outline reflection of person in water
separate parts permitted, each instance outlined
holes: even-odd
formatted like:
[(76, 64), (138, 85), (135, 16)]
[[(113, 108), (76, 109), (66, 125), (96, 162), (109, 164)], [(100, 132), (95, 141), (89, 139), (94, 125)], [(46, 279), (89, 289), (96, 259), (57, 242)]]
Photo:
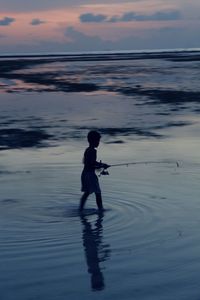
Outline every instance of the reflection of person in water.
[(110, 252), (109, 245), (107, 244), (102, 245), (102, 233), (103, 229), (102, 225), (103, 217), (103, 213), (99, 213), (97, 219), (95, 223), (95, 227), (93, 229), (91, 224), (88, 220), (86, 216), (82, 215), (81, 214), (81, 219), (83, 227), (83, 244), (85, 252), (86, 260), (88, 268), (88, 273), (91, 274), (91, 287), (93, 291), (102, 290), (103, 290), (105, 286), (104, 283), (104, 279), (103, 274), (100, 267), (100, 262), (104, 261), (110, 256)]

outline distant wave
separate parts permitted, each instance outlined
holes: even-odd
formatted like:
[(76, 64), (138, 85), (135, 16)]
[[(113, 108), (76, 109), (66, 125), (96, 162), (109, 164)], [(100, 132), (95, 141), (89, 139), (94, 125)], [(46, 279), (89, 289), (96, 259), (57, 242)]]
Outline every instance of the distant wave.
[(134, 50), (115, 50), (95, 51), (91, 51), (63, 52), (48, 52), (26, 53), (1, 53), (0, 55), (0, 59), (5, 58), (25, 58), (38, 57), (36, 58), (43, 57), (48, 57), (46, 58), (53, 57), (68, 57), (70, 58), (85, 57), (104, 56), (110, 56), (112, 57), (113, 55), (118, 56), (132, 56), (132, 58), (137, 58), (139, 54), (140, 55), (144, 55), (149, 54), (147, 55), (178, 54), (186, 54), (191, 55), (195, 54), (200, 53), (200, 48), (179, 48), (175, 49), (156, 49)]

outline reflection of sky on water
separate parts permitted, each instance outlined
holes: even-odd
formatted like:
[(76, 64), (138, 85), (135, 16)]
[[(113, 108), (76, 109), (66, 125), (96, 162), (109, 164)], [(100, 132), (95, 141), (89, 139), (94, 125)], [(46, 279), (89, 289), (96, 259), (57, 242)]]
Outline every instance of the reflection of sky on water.
[[(39, 152), (34, 151), (37, 148), (30, 149), (23, 152), (17, 149), (10, 152), (4, 158), (5, 163), (14, 164), (18, 163), (23, 164), (31, 161), (42, 162), (52, 160), (56, 162), (77, 163), (81, 166), (82, 153), (87, 144), (85, 137), (90, 128), (96, 128), (102, 131), (102, 142), (98, 150), (99, 158), (113, 163), (136, 160), (155, 160), (168, 158), (173, 159), (197, 160), (199, 156), (199, 136), (200, 124), (198, 115), (185, 110), (178, 112), (177, 111), (163, 110), (162, 106), (151, 106), (153, 105), (140, 106), (136, 105), (132, 99), (114, 95), (82, 95), (79, 93), (66, 94), (62, 93), (40, 93), (10, 94), (4, 94), (0, 101), (1, 114), (0, 129), (18, 128), (23, 129), (29, 134), (30, 130), (42, 131), (50, 135), (50, 137), (41, 141), (45, 148), (38, 147)], [(160, 135), (159, 137), (149, 135), (153, 133)]]
[[(114, 61), (102, 62), (95, 61), (77, 62), (53, 62), (45, 64), (33, 65), (24, 69), (14, 71), (15, 74), (22, 75), (38, 75), (38, 82), (26, 82), (24, 85), (18, 83), (19, 89), (24, 90), (29, 89), (31, 84), (31, 88), (36, 91), (45, 88), (42, 83), (39, 83), (41, 75), (43, 80), (47, 75), (55, 79), (66, 82), (87, 83), (92, 83), (97, 85), (98, 89), (107, 91), (111, 90), (111, 87), (132, 87), (139, 85), (146, 89), (151, 88), (175, 90), (194, 91), (199, 91), (199, 83), (200, 73), (199, 62), (175, 62), (164, 59), (155, 59), (151, 60), (146, 59), (146, 60)], [(46, 84), (46, 88), (49, 88), (49, 84)], [(15, 80), (12, 85), (16, 85)], [(11, 80), (8, 85), (12, 84)], [(23, 80), (27, 80), (25, 76)]]
[[(108, 149), (113, 146), (118, 149), (125, 149), (125, 144), (134, 141), (160, 142), (164, 139), (177, 138), (197, 137), (199, 128), (199, 75), (198, 61), (175, 62), (163, 59), (145, 60), (116, 61), (54, 62), (37, 65), (14, 71), (16, 78), (1, 78), (1, 116), (0, 129), (7, 129), (19, 128), (25, 130), (41, 130), (50, 135), (44, 145), (61, 147), (72, 142), (83, 142), (87, 133), (91, 128), (102, 130), (103, 142), (107, 144)], [(77, 83), (94, 83), (97, 88), (85, 90), (81, 86), (78, 92), (75, 85), (73, 93), (62, 91), (66, 84)], [(191, 91), (191, 94), (180, 94), (182, 91)], [(167, 91), (179, 91), (171, 94)], [(159, 94), (158, 90), (165, 91)], [(171, 96), (174, 100), (170, 103)], [(31, 74), (35, 77), (27, 77)], [(49, 83), (48, 78), (52, 79)], [(59, 82), (63, 83), (60, 87)]]
[(131, 137), (135, 139), (156, 137), (155, 133), (162, 136), (162, 132), (166, 131), (170, 128), (183, 127), (190, 124), (183, 113), (173, 112), (167, 110), (163, 110), (162, 106), (155, 106), (149, 105), (143, 106), (137, 105), (137, 101), (134, 101), (128, 97), (124, 98), (121, 96), (101, 94), (102, 95), (83, 95), (74, 93), (65, 95), (64, 93), (26, 93), (25, 95), (19, 94), (5, 94), (1, 103), (2, 118), (0, 123), (1, 127), (6, 126), (8, 128), (16, 127), (34, 129), (38, 128), (46, 130), (48, 133), (53, 135), (55, 140), (66, 140), (69, 138), (83, 138), (89, 128), (101, 128), (109, 141), (109, 135), (113, 138), (126, 138)]
[[(36, 83), (38, 84), (33, 83), (25, 82), (22, 80), (12, 79), (14, 80), (7, 80), (7, 82), (5, 82), (4, 89), (5, 90), (9, 92), (16, 93), (21, 92), (24, 90), (27, 92), (40, 92), (44, 91), (47, 87), (45, 85)], [(50, 85), (49, 84), (48, 89), (49, 91), (54, 90), (54, 87)]]

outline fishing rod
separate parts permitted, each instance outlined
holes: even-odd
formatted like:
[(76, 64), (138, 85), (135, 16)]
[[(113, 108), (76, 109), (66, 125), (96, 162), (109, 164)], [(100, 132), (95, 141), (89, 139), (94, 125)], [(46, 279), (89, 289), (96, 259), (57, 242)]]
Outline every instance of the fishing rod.
[(133, 165), (144, 164), (144, 165), (151, 164), (175, 164), (177, 168), (181, 166), (180, 165), (178, 161), (138, 161), (136, 162), (120, 163), (116, 164), (112, 164), (105, 168), (100, 172), (99, 176), (104, 175), (109, 175), (109, 172), (107, 170), (108, 168), (113, 167), (127, 166), (128, 167), (129, 165)]
[(122, 163), (109, 165), (109, 167), (125, 166), (133, 165), (142, 164), (176, 164), (177, 168), (178, 167), (180, 166), (178, 162), (176, 161), (137, 161), (139, 162), (134, 162)]

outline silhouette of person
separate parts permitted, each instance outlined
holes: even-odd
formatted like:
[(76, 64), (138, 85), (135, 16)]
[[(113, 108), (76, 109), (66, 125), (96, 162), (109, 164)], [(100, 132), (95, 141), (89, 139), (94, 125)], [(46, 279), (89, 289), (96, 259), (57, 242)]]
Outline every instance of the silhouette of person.
[(102, 238), (103, 228), (102, 224), (103, 218), (103, 213), (99, 213), (93, 229), (92, 226), (85, 215), (81, 214), (80, 216), (83, 227), (83, 233), (82, 237), (86, 260), (88, 268), (88, 272), (91, 276), (91, 289), (94, 291), (99, 291), (105, 289), (104, 277), (100, 267), (100, 262), (107, 260), (110, 256), (109, 244), (102, 244)]
[(82, 192), (84, 192), (80, 200), (79, 210), (82, 211), (84, 207), (85, 203), (87, 199), (90, 194), (95, 193), (97, 206), (99, 210), (103, 210), (101, 191), (99, 184), (98, 178), (94, 171), (97, 169), (101, 169), (101, 168), (105, 169), (109, 167), (110, 166), (104, 163), (98, 162), (97, 161), (97, 152), (96, 148), (99, 146), (101, 135), (96, 131), (90, 131), (87, 136), (89, 147), (85, 150), (83, 159), (84, 167), (81, 176)]

